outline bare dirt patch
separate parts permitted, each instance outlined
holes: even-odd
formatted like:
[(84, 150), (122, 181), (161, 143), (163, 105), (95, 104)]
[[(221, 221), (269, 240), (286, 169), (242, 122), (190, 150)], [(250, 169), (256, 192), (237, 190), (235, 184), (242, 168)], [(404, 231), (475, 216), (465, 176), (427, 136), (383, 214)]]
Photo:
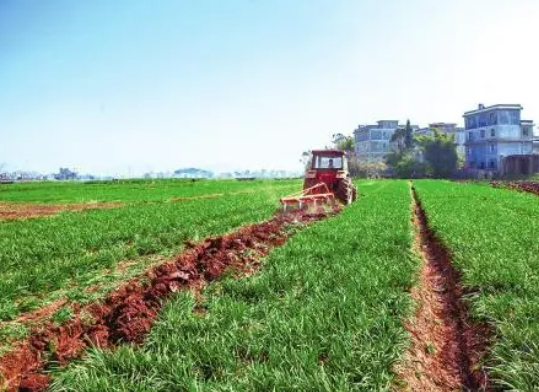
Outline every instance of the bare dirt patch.
[(113, 202), (97, 202), (73, 204), (59, 204), (55, 205), (49, 204), (13, 203), (0, 202), (0, 220), (31, 218), (55, 215), (56, 214), (62, 211), (80, 211), (94, 209), (119, 208), (123, 206), (123, 203)]
[(75, 309), (75, 317), (59, 326), (49, 322), (33, 331), (28, 339), (19, 343), (17, 347), (0, 358), (1, 388), (11, 391), (21, 390), (32, 391), (41, 391), (47, 388), (50, 379), (43, 371), (52, 363), (64, 365), (72, 359), (80, 357), (88, 346), (95, 346), (103, 348), (129, 342), (140, 343), (149, 331), (164, 301), (178, 290), (189, 289), (199, 290), (202, 286), (218, 278), (227, 270), (231, 269), (240, 275), (253, 273), (259, 266), (260, 258), (266, 256), (272, 248), (283, 245), (290, 234), (291, 227), (299, 223), (305, 224), (325, 218), (328, 214), (308, 214), (304, 212), (279, 214), (269, 221), (244, 227), (229, 235), (208, 239), (198, 244), (187, 244), (188, 248), (174, 261), (164, 263), (153, 268), (146, 274), (129, 282), (113, 292), (102, 303), (95, 303), (80, 309)]
[(481, 360), (485, 356), (491, 334), (490, 328), (486, 325), (472, 322), (468, 316), (468, 308), (462, 299), (464, 290), (460, 283), (460, 273), (452, 266), (449, 252), (437, 239), (434, 232), (429, 228), (425, 213), (412, 187), (414, 216), (413, 220), (416, 228), (415, 246), (424, 263), (421, 270), (418, 283), (411, 294), (417, 306), (416, 315), (405, 325), (411, 336), (411, 346), (405, 355), (404, 363), (396, 370), (405, 391), (459, 391), (463, 390), (484, 391), (493, 390)]
[(0, 322), (0, 328), (4, 327), (9, 324), (14, 324), (14, 323), (26, 325), (34, 323), (45, 320), (49, 317), (61, 307), (67, 301), (64, 299), (59, 299), (42, 306), (38, 309), (28, 312), (22, 314), (13, 320), (8, 321)]

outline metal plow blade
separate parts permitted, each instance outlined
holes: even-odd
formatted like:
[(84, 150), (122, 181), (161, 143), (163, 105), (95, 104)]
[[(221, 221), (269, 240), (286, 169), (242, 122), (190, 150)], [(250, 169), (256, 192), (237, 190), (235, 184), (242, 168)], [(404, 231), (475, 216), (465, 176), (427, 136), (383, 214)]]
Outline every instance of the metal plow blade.
[(303, 191), (287, 196), (280, 199), (281, 207), (282, 211), (286, 212), (300, 209), (315, 213), (324, 212), (334, 209), (336, 204), (335, 195), (330, 191), (325, 183), (319, 183), (311, 187), (303, 190)]

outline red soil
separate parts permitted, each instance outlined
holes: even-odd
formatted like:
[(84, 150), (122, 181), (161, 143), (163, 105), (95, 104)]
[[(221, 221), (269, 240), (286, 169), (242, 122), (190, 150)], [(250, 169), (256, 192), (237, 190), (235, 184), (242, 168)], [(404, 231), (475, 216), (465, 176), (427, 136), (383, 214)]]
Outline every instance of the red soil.
[(44, 320), (49, 317), (57, 311), (66, 301), (65, 299), (58, 299), (38, 309), (28, 312), (22, 314), (15, 319), (10, 321), (4, 322), (0, 322), (0, 328), (1, 328), (8, 324), (23, 324), (25, 325), (30, 324)]
[(539, 196), (539, 182), (523, 181), (516, 181), (512, 182), (508, 181), (491, 181), (490, 184), (492, 187), (509, 189), (518, 191), (532, 193)]
[(491, 331), (487, 325), (472, 322), (469, 318), (467, 305), (461, 300), (464, 290), (460, 283), (460, 273), (452, 266), (449, 252), (438, 240), (428, 225), (426, 216), (414, 192), (414, 223), (417, 228), (416, 237), (416, 248), (424, 261), (418, 284), (411, 293), (418, 307), (414, 318), (407, 323), (406, 327), (411, 335), (411, 346), (405, 356), (405, 363), (397, 372), (404, 385), (403, 391), (445, 391), (476, 390), (487, 391), (492, 390), (481, 360), (486, 354)]
[[(0, 369), (4, 382), (0, 387), (10, 391), (22, 390), (31, 391), (41, 391), (47, 388), (49, 381), (48, 377), (41, 372), (53, 361), (63, 366), (70, 360), (81, 356), (88, 346), (111, 347), (124, 342), (140, 343), (148, 332), (164, 301), (180, 289), (197, 288), (217, 278), (230, 268), (242, 274), (254, 272), (259, 265), (259, 259), (268, 254), (273, 247), (282, 245), (288, 236), (286, 228), (297, 222), (305, 223), (325, 218), (327, 214), (308, 214), (301, 212), (292, 214), (278, 215), (269, 221), (244, 227), (229, 235), (208, 239), (197, 245), (187, 244), (191, 247), (185, 251), (174, 261), (156, 266), (140, 279), (134, 279), (109, 295), (103, 303), (96, 303), (81, 309), (75, 309), (75, 317), (60, 326), (55, 325), (50, 322), (32, 332), (30, 337), (15, 349), (0, 358)], [(81, 317), (83, 313), (92, 317)]]
[(54, 215), (55, 214), (62, 211), (79, 211), (91, 209), (117, 208), (123, 206), (123, 203), (111, 202), (102, 202), (74, 204), (59, 204), (59, 205), (19, 203), (14, 203), (0, 202), (0, 220), (30, 218)]

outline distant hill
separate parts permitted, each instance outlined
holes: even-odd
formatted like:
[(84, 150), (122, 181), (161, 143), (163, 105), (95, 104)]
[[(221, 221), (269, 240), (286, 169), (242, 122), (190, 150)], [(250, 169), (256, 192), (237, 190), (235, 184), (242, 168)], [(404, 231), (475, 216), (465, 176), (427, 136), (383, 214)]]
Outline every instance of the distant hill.
[(183, 168), (181, 169), (175, 170), (174, 173), (177, 177), (188, 178), (212, 178), (215, 174), (211, 171), (206, 170), (198, 168)]

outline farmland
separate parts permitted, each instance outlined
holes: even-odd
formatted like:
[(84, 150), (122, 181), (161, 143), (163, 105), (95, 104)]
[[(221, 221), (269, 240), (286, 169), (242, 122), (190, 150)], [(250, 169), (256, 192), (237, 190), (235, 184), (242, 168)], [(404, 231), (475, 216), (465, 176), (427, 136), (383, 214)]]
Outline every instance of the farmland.
[(130, 202), (153, 201), (159, 202), (177, 198), (190, 198), (200, 196), (246, 193), (265, 193), (274, 195), (282, 189), (296, 189), (300, 182), (292, 180), (270, 181), (257, 180), (253, 181), (201, 181), (159, 179), (155, 180), (127, 180), (105, 181), (92, 181), (76, 183), (70, 182), (54, 182), (18, 183), (0, 187), (0, 202), (23, 202), (46, 203), (77, 203), (93, 201), (117, 201)]
[[(38, 205), (117, 203), (114, 207), (59, 212), (50, 216), (0, 221), (0, 356), (25, 343), (35, 363), (27, 365), (32, 377), (16, 381), (35, 391), (49, 383), (52, 391), (134, 390), (422, 390), (479, 389), (478, 385), (516, 390), (533, 390), (539, 387), (539, 333), (538, 312), (539, 262), (536, 236), (539, 201), (535, 195), (476, 184), (464, 184), (435, 180), (395, 181), (357, 181), (359, 200), (333, 216), (275, 215), (279, 197), (299, 189), (300, 181), (162, 181), (81, 184), (63, 183), (14, 184), (0, 188), (0, 202)], [(0, 357), (0, 369), (15, 369)]]
[[(391, 367), (405, 346), (406, 338), (398, 318), (406, 314), (410, 304), (404, 292), (411, 286), (414, 261), (409, 251), (411, 244), (409, 193), (406, 183), (397, 183), (365, 186), (363, 201), (352, 206), (338, 217), (310, 227), (293, 237), (286, 245), (276, 250), (265, 260), (262, 272), (250, 278), (238, 281), (229, 278), (209, 287), (203, 294), (207, 314), (204, 318), (192, 312), (196, 299), (189, 292), (183, 293), (168, 303), (145, 345), (141, 347), (125, 347), (113, 353), (93, 351), (87, 360), (60, 373), (52, 390), (69, 390), (71, 385), (84, 385), (85, 390), (110, 389), (117, 384), (131, 390), (169, 390), (175, 386), (182, 390), (195, 389), (287, 390), (388, 389), (392, 382)], [(380, 219), (389, 221), (385, 227), (379, 228)]]
[(417, 181), (416, 186), (419, 197), (423, 203), (431, 225), (452, 252), (454, 265), (462, 272), (462, 284), (470, 289), (469, 297), (473, 317), (488, 320), (494, 329), (496, 343), (492, 347), (492, 376), (509, 389), (520, 390), (533, 390), (539, 387), (539, 321), (536, 316), (539, 312), (539, 244), (537, 240), (539, 201), (536, 196), (502, 189), (494, 189), (484, 186), (464, 185), (435, 181)]
[[(53, 218), (42, 218), (7, 221), (0, 225), (0, 321), (12, 320), (21, 313), (39, 309), (45, 304), (64, 299), (82, 302), (92, 300), (114, 287), (117, 281), (135, 275), (152, 263), (179, 252), (185, 241), (197, 241), (208, 236), (224, 233), (245, 224), (262, 220), (272, 216), (278, 196), (290, 190), (291, 183), (268, 183), (269, 189), (262, 188), (256, 195), (248, 194), (224, 195), (218, 198), (200, 199), (170, 200), (167, 185), (161, 195), (162, 199), (149, 202), (130, 202), (121, 208), (89, 210), (82, 212), (64, 212)], [(87, 195), (84, 184), (66, 185), (60, 183), (60, 190), (56, 191), (63, 199), (80, 200)], [(194, 193), (191, 182), (184, 181), (186, 191), (177, 193), (176, 197), (203, 193), (205, 188)], [(226, 193), (227, 189), (246, 190), (246, 186), (241, 182), (238, 188), (233, 181), (221, 185), (221, 192)], [(2, 335), (19, 334), (25, 330), (17, 327), (3, 329)], [(19, 188), (15, 186), (9, 191), (3, 191), (3, 195), (19, 196)], [(119, 196), (114, 187), (112, 193), (100, 194), (105, 199)], [(128, 195), (132, 192), (130, 186), (122, 191)], [(119, 261), (130, 268), (117, 268)], [(69, 189), (65, 197), (61, 191), (64, 186)], [(82, 290), (93, 285), (91, 292)]]

